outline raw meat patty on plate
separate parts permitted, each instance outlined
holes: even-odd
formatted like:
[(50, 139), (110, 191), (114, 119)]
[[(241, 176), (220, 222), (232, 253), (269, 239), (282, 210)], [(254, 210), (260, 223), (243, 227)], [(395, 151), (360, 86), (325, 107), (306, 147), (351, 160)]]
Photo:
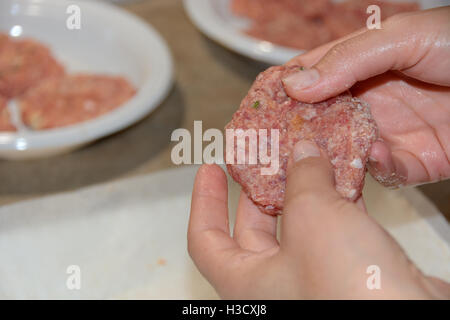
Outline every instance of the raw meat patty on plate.
[(43, 80), (52, 77), (58, 77), (64, 75), (64, 69), (55, 59), (47, 47), (33, 40), (28, 39), (18, 40), (10, 38), (4, 34), (0, 34), (0, 94), (7, 98), (13, 98), (22, 94), (31, 87)]
[(16, 129), (12, 123), (11, 122), (10, 114), (8, 109), (7, 106), (7, 99), (1, 96), (0, 97), (0, 132), (11, 131), (16, 131)]
[(366, 26), (366, 22), (369, 16), (369, 15), (366, 11), (370, 5), (376, 5), (380, 7), (381, 19), (383, 20), (396, 14), (419, 10), (418, 4), (413, 2), (399, 2), (395, 3), (387, 1), (373, 0), (349, 0), (334, 4), (333, 10), (330, 10), (324, 17), (325, 24), (327, 25), (332, 34), (333, 39), (339, 38)]
[(19, 104), (21, 111), (23, 122), (32, 129), (39, 130), (66, 126), (86, 121), (95, 118), (115, 109), (123, 104), (134, 96), (136, 92), (135, 88), (125, 79), (122, 77), (99, 75), (79, 74), (57, 78), (51, 78), (41, 82), (40, 84), (26, 92), (19, 100)]
[(252, 37), (268, 41), (282, 46), (300, 49), (311, 49), (330, 41), (344, 36), (365, 26), (369, 15), (366, 11), (369, 5), (378, 5), (381, 10), (381, 18), (385, 19), (397, 13), (419, 10), (419, 4), (412, 2), (398, 2), (374, 0), (350, 0), (337, 2), (328, 0), (232, 0), (230, 7), (232, 12), (236, 15), (250, 19), (252, 23), (243, 31)]

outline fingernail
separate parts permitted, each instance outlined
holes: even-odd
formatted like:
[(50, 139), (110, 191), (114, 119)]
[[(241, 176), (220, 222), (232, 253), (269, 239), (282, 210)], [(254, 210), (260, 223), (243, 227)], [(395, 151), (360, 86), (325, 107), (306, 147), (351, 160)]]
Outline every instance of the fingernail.
[(291, 87), (291, 89), (296, 90), (301, 90), (303, 89), (311, 86), (318, 82), (320, 78), (319, 72), (315, 69), (314, 68), (310, 69), (306, 69), (302, 70), (288, 76), (282, 80), (285, 85)]
[(297, 143), (294, 147), (293, 154), (293, 158), (295, 162), (297, 162), (306, 158), (311, 157), (320, 157), (320, 151), (318, 147), (317, 147), (315, 143), (308, 141), (304, 140), (306, 141), (301, 141)]

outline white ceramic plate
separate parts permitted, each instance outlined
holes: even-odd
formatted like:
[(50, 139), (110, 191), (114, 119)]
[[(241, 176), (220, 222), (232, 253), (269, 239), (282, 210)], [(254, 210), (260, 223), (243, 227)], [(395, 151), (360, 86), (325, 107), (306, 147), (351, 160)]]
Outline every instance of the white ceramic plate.
[[(0, 133), (0, 158), (19, 159), (46, 156), (66, 152), (127, 127), (144, 117), (161, 103), (167, 94), (172, 84), (173, 63), (170, 52), (164, 41), (152, 27), (135, 16), (117, 7), (100, 2), (53, 0), (0, 0), (0, 31), (14, 34), (20, 37), (30, 37), (38, 40), (49, 46), (55, 55), (66, 67), (68, 72), (89, 72), (124, 76), (136, 86), (138, 91), (134, 97), (121, 107), (101, 117), (82, 123), (67, 127), (36, 132), (22, 128), (18, 133)], [(81, 30), (71, 30), (66, 27), (66, 21), (69, 15), (66, 11), (69, 5), (78, 5), (81, 11)]]
[[(217, 294), (197, 270), (188, 255), (186, 238), (192, 186), (197, 166), (186, 166), (180, 168), (91, 187), (72, 192), (17, 203), (0, 208), (0, 299), (10, 298), (15, 299), (101, 299), (122, 298), (145, 299), (206, 299), (217, 298)], [(417, 189), (388, 190), (369, 178), (363, 193), (369, 213), (394, 237), (423, 272), (450, 281), (450, 227), (433, 205)], [(80, 290), (69, 290), (65, 284), (70, 275), (65, 272), (70, 265), (80, 266)], [(230, 213), (236, 210), (240, 187), (229, 179)], [(230, 220), (232, 226), (235, 218), (232, 214)]]
[[(236, 52), (253, 59), (274, 65), (282, 64), (304, 51), (281, 46), (265, 41), (248, 36), (241, 31), (250, 21), (233, 15), (230, 10), (230, 4), (231, 0), (184, 0), (184, 5), (187, 12), (192, 21), (205, 35), (226, 47)], [(425, 9), (450, 4), (450, 0), (421, 0), (417, 2)], [(404, 1), (415, 1), (413, 0), (401, 0)]]

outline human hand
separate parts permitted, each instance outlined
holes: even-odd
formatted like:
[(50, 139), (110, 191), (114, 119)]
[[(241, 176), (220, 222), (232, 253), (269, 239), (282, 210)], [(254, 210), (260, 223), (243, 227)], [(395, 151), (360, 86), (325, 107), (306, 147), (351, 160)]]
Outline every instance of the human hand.
[[(243, 192), (239, 201), (233, 237), (229, 235), (227, 181), (223, 170), (216, 165), (203, 165), (197, 173), (192, 196), (191, 213), (188, 232), (188, 246), (189, 252), (199, 270), (214, 287), (222, 298), (233, 299), (339, 299), (352, 298), (356, 299), (375, 298), (441, 298), (450, 297), (450, 285), (436, 279), (424, 276), (407, 257), (395, 240), (367, 215), (361, 199), (356, 204), (341, 197), (334, 188), (334, 174), (328, 159), (313, 143), (304, 141), (297, 144), (289, 164), (284, 211), (281, 217), (281, 238), (277, 241), (277, 217), (262, 214)], [(369, 290), (366, 284), (369, 275), (365, 272), (370, 265), (377, 265), (381, 271), (381, 290)]]
[(304, 66), (308, 69), (284, 80), (286, 92), (293, 98), (307, 102), (317, 102), (336, 95), (351, 88), (352, 93), (370, 104), (373, 116), (379, 128), (380, 138), (372, 147), (369, 162), (369, 171), (378, 181), (387, 186), (395, 186), (431, 182), (449, 178), (450, 172), (450, 6), (431, 10), (402, 14), (383, 21), (381, 30), (360, 30), (346, 37), (320, 47), (295, 58), (288, 63)]

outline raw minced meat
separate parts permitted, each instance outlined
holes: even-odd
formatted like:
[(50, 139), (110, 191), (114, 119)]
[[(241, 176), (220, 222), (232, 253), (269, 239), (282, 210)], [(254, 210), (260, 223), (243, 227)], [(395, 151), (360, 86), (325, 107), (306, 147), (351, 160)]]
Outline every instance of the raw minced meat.
[(251, 19), (251, 25), (244, 31), (250, 36), (275, 43), (283, 46), (301, 49), (310, 49), (353, 32), (366, 25), (366, 21), (369, 16), (366, 11), (369, 5), (378, 5), (381, 10), (381, 18), (384, 19), (398, 13), (418, 10), (419, 6), (415, 3), (407, 2), (399, 2), (393, 3), (388, 1), (372, 0), (350, 0), (339, 2), (327, 0), (231, 0), (231, 11), (237, 15)]
[(44, 81), (27, 91), (19, 100), (19, 104), (21, 111), (23, 122), (33, 129), (38, 130), (62, 127), (92, 119), (104, 114), (118, 107), (123, 104), (135, 95), (136, 90), (127, 80), (122, 77), (99, 75), (78, 74), (59, 78), (51, 78)]
[[(263, 175), (260, 169), (271, 165), (261, 163), (259, 153), (257, 164), (247, 162), (243, 164), (237, 164), (237, 158), (238, 152), (234, 153), (234, 164), (227, 163), (227, 168), (231, 176), (240, 184), (249, 197), (263, 212), (271, 215), (280, 214), (283, 209), (287, 165), (293, 146), (300, 140), (312, 140), (328, 155), (334, 170), (337, 191), (344, 197), (352, 201), (360, 197), (364, 181), (366, 166), (370, 149), (377, 136), (377, 127), (366, 104), (347, 93), (320, 103), (312, 104), (304, 103), (290, 98), (285, 92), (281, 79), (294, 72), (299, 72), (300, 66), (279, 66), (270, 68), (259, 75), (246, 96), (226, 129), (267, 129), (269, 135), (267, 139), (268, 143), (267, 149), (271, 151), (270, 140), (271, 142), (270, 129), (279, 129), (279, 170), (273, 175)], [(248, 157), (249, 144), (245, 143), (245, 151)], [(234, 147), (236, 151), (237, 142)]]
[(277, 15), (281, 13), (290, 12), (296, 14), (297, 16), (314, 17), (322, 15), (332, 6), (329, 0), (313, 0), (315, 1), (307, 0), (233, 0), (231, 3), (231, 9), (235, 14), (245, 16), (254, 20), (263, 21), (271, 20)]
[[(7, 107), (7, 99), (1, 96), (0, 97), (0, 132), (9, 131), (16, 131), (16, 127), (12, 124), (11, 120), (10, 113)], [(0, 40), (1, 42), (1, 37)]]
[(8, 98), (13, 98), (22, 94), (31, 87), (48, 78), (53, 77), (58, 77), (64, 75), (64, 68), (55, 59), (47, 47), (33, 40), (27, 39), (19, 40), (13, 39), (3, 34), (0, 34), (0, 94)]
[(246, 31), (248, 35), (287, 47), (302, 48), (313, 48), (329, 41), (332, 39), (332, 33), (325, 23), (321, 20), (307, 19), (300, 19), (296, 14), (289, 12), (284, 12), (275, 19), (268, 20), (264, 23), (256, 24), (251, 25)]

